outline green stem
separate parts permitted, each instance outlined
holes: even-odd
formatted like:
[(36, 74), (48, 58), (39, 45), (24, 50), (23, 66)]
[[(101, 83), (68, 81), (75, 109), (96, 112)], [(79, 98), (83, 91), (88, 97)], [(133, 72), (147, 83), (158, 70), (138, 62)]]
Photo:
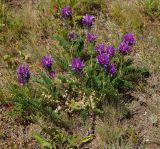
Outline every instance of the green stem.
[(123, 67), (123, 63), (124, 59), (122, 55), (120, 58), (120, 67), (119, 71), (121, 73), (119, 73), (121, 77), (122, 75), (123, 69), (122, 71)]

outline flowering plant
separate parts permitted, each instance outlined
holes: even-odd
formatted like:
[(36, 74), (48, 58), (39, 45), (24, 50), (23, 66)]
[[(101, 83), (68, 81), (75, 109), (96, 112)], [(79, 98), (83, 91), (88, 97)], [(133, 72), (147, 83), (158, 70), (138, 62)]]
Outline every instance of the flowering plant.
[[(130, 56), (136, 42), (135, 35), (132, 33), (127, 33), (122, 37), (122, 41), (119, 42), (119, 46), (115, 43), (98, 42), (100, 35), (93, 33), (94, 23), (96, 17), (88, 14), (81, 17), (81, 29), (74, 21), (72, 7), (66, 6), (62, 8), (60, 16), (65, 23), (64, 29), (61, 30), (58, 35), (54, 35), (54, 40), (58, 40), (59, 45), (49, 50), (49, 55), (42, 56), (37, 74), (30, 70), (28, 65), (22, 63), (17, 69), (17, 79), (19, 84), (24, 86), (19, 88), (18, 86), (14, 85), (12, 90), (14, 97), (14, 101), (20, 103), (23, 110), (29, 109), (38, 115), (43, 115), (46, 119), (50, 119), (58, 127), (62, 127), (67, 131), (71, 129), (63, 119), (64, 112), (70, 120), (73, 115), (80, 114), (85, 111), (87, 116), (101, 114), (103, 113), (103, 106), (106, 104), (118, 105), (119, 103), (123, 104), (123, 95), (131, 89), (138, 83), (136, 78), (141, 76), (144, 70), (133, 67), (133, 62)], [(68, 145), (71, 141), (70, 138), (71, 136), (56, 129), (45, 128), (44, 131), (51, 136), (53, 145), (55, 141), (59, 143), (64, 149), (67, 141)], [(78, 139), (75, 137), (71, 138), (76, 140), (74, 145), (69, 144), (69, 147), (80, 147), (77, 145), (80, 140), (88, 142), (94, 138), (94, 129), (89, 136), (82, 139)], [(52, 148), (52, 144), (46, 144), (51, 148)], [(40, 136), (36, 136), (37, 140)]]

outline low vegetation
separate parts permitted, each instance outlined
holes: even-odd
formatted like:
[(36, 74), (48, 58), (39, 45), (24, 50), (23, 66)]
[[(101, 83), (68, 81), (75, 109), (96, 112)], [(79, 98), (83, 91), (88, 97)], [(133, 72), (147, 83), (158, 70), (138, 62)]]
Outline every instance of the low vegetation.
[[(102, 148), (118, 149), (141, 148), (145, 147), (150, 148), (157, 148), (160, 143), (159, 126), (159, 92), (160, 87), (158, 83), (160, 79), (159, 70), (160, 72), (160, 40), (159, 36), (160, 2), (152, 0), (135, 0), (134, 2), (118, 0), (114, 1), (86, 0), (50, 0), (22, 1), (10, 0), (10, 1), (0, 1), (0, 24), (1, 44), (0, 49), (1, 63), (0, 94), (1, 112), (8, 118), (12, 118), (16, 125), (20, 125), (26, 127), (36, 125), (39, 131), (32, 130), (31, 136), (31, 140), (37, 140), (30, 146), (25, 146), (25, 143), (10, 143), (16, 148), (44, 148), (63, 149), (82, 148), (86, 147), (95, 149)], [(4, 131), (1, 132), (0, 139), (3, 142)], [(2, 143), (1, 147), (5, 149), (8, 145)]]

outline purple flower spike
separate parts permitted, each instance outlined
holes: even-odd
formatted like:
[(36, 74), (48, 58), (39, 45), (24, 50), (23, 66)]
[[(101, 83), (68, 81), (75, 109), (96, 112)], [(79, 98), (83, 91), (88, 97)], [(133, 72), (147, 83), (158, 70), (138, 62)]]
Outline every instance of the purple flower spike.
[(109, 58), (107, 54), (104, 53), (97, 56), (97, 61), (100, 65), (105, 66), (107, 66), (109, 63)]
[(66, 19), (67, 18), (72, 16), (72, 11), (70, 7), (68, 6), (64, 6), (66, 7), (63, 7), (61, 12), (61, 16)]
[(105, 44), (101, 43), (102, 44), (96, 44), (95, 48), (97, 52), (101, 54), (106, 52), (106, 49)]
[(49, 77), (52, 78), (54, 78), (56, 74), (54, 70), (51, 70), (49, 73)]
[(91, 27), (93, 24), (94, 20), (94, 16), (93, 16), (86, 14), (87, 15), (83, 16), (82, 22), (84, 26), (86, 26)]
[(85, 66), (86, 65), (82, 62), (84, 61), (82, 61), (78, 58), (74, 58), (72, 61), (70, 66), (72, 67), (72, 70), (79, 71), (81, 71)]
[(122, 54), (127, 54), (130, 50), (131, 47), (125, 42), (121, 42), (119, 46), (119, 49)]
[(109, 57), (113, 57), (115, 54), (116, 49), (111, 46), (107, 46), (109, 47), (106, 47), (106, 51)]
[(130, 46), (134, 45), (136, 42), (135, 37), (133, 33), (128, 33), (124, 35), (123, 41), (129, 45)]
[(22, 85), (24, 85), (28, 82), (30, 77), (29, 66), (24, 64), (22, 64), (18, 67), (17, 72), (18, 78), (18, 82)]
[(68, 36), (69, 40), (73, 40), (77, 38), (77, 34), (73, 32), (69, 33)]
[(88, 33), (86, 37), (86, 38), (88, 42), (92, 42), (95, 41), (96, 37), (97, 36), (91, 33)]
[(43, 67), (49, 71), (51, 71), (52, 63), (53, 63), (51, 55), (47, 55), (43, 57), (42, 58), (41, 62)]
[(115, 74), (116, 74), (117, 70), (116, 65), (114, 64), (110, 64), (107, 66), (107, 70), (109, 74), (111, 77)]

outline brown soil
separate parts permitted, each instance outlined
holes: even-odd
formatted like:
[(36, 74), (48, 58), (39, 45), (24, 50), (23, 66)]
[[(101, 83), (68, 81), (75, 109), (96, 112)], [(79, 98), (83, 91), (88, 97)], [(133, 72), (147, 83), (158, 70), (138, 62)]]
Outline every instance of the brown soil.
[(39, 147), (35, 141), (35, 140), (32, 139), (32, 133), (35, 132), (40, 132), (41, 129), (40, 128), (38, 125), (34, 124), (31, 123), (31, 124), (27, 126), (25, 125), (20, 124), (19, 122), (12, 118), (8, 114), (9, 110), (12, 108), (11, 105), (3, 106), (1, 104), (0, 113), (0, 148), (3, 149), (14, 149), (12, 148), (19, 149), (23, 149), (21, 148), (28, 149), (34, 149), (39, 148)]

